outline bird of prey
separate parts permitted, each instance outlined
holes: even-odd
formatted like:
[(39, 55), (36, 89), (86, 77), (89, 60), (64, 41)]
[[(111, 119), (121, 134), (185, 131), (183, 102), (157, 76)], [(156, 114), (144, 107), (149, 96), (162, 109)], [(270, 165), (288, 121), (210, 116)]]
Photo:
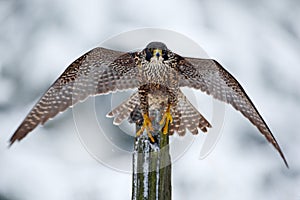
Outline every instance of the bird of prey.
[(115, 116), (114, 124), (118, 124), (123, 120), (138, 106), (142, 114), (143, 120), (141, 129), (137, 131), (137, 136), (146, 131), (151, 141), (154, 142), (152, 134), (153, 129), (149, 113), (149, 102), (165, 105), (165, 109), (162, 115), (162, 119), (160, 123), (164, 134), (168, 133), (172, 134), (176, 132), (180, 135), (184, 135), (187, 129), (193, 134), (198, 134), (198, 128), (204, 132), (211, 127), (210, 123), (196, 110), (180, 90), (181, 87), (188, 87), (200, 90), (217, 99), (232, 105), (237, 110), (241, 112), (265, 137), (275, 148), (279, 153), (286, 165), (289, 166), (279, 145), (265, 122), (244, 90), (235, 78), (219, 64), (216, 60), (196, 58), (183, 57), (169, 50), (166, 45), (160, 42), (151, 42), (143, 50), (134, 52), (122, 52), (99, 47), (93, 49), (80, 57), (68, 66), (68, 67), (39, 100), (29, 113), (10, 139), (11, 146), (16, 140), (20, 140), (40, 124), (44, 124), (48, 120), (54, 117), (59, 113), (90, 96), (104, 94), (122, 90), (133, 89), (138, 89), (129, 99), (113, 110), (107, 115), (111, 117)]

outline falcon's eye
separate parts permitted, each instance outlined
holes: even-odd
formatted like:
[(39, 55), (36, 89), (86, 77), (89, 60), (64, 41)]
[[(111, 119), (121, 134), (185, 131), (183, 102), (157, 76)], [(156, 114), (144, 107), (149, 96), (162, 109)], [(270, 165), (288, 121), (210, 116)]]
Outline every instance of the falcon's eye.
[(144, 50), (146, 51), (146, 59), (149, 63), (152, 56), (152, 51), (149, 49)]
[(168, 58), (168, 54), (166, 50), (162, 50), (162, 56), (164, 60), (168, 60), (169, 56)]

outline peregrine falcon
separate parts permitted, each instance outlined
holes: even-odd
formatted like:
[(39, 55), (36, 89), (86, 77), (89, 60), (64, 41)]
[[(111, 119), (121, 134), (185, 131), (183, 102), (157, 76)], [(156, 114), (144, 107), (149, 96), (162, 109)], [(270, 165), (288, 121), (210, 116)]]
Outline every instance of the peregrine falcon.
[(219, 64), (216, 60), (196, 58), (183, 57), (169, 50), (166, 45), (160, 42), (151, 42), (143, 50), (135, 52), (122, 52), (99, 47), (91, 50), (74, 61), (53, 84), (39, 100), (29, 113), (10, 139), (11, 146), (17, 140), (21, 140), (38, 125), (43, 124), (49, 119), (54, 117), (59, 113), (90, 96), (104, 94), (122, 90), (137, 89), (137, 92), (132, 95), (129, 99), (116, 108), (111, 111), (108, 116), (115, 117), (114, 124), (120, 124), (137, 106), (140, 110), (143, 118), (141, 129), (136, 132), (137, 137), (145, 131), (153, 143), (154, 141), (152, 134), (153, 129), (151, 120), (149, 117), (149, 101), (165, 106), (160, 123), (164, 134), (172, 134), (176, 132), (180, 135), (184, 135), (187, 129), (193, 134), (198, 134), (198, 128), (204, 132), (211, 127), (210, 123), (196, 110), (181, 91), (181, 87), (188, 87), (200, 90), (217, 99), (232, 105), (237, 110), (241, 112), (265, 137), (277, 150), (285, 163), (288, 166), (287, 162), (281, 149), (267, 125), (244, 90), (235, 78)]

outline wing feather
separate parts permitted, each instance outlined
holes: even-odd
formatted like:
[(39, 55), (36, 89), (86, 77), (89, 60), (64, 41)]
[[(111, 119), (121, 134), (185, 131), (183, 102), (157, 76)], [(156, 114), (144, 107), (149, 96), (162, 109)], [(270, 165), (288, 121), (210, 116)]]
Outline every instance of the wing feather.
[(211, 59), (185, 58), (180, 60), (179, 64), (177, 67), (181, 75), (179, 86), (182, 87), (191, 87), (203, 91), (217, 99), (230, 104), (237, 110), (241, 112), (252, 124), (258, 128), (258, 129), (265, 137), (277, 150), (281, 156), (287, 166), (288, 166), (287, 162), (281, 149), (275, 138), (271, 132), (269, 128), (244, 90), (235, 78), (227, 71), (216, 61)]
[(47, 121), (68, 108), (92, 95), (96, 95), (108, 93), (118, 90), (124, 90), (138, 87), (137, 71), (132, 54), (107, 49), (99, 47), (91, 50), (74, 61), (53, 84), (39, 100), (29, 113), (10, 139), (10, 146), (17, 140), (21, 140), (31, 131), (40, 124), (43, 124)]

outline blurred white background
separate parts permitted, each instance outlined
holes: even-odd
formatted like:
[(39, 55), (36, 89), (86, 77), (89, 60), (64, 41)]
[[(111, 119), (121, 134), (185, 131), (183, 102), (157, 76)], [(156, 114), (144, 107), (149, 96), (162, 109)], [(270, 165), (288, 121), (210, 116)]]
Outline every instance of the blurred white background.
[[(300, 139), (298, 128), (300, 120), (300, 24), (300, 2), (296, 0), (262, 1), (235, 0), (225, 1), (218, 0), (156, 1), (143, 2), (139, 1), (109, 0), (62, 1), (56, 0), (0, 0), (0, 153), (0, 200), (28, 200), (131, 199), (131, 174), (115, 171), (100, 164), (90, 156), (81, 144), (77, 136), (71, 110), (35, 130), (21, 142), (8, 149), (8, 140), (35, 102), (68, 65), (78, 57), (111, 36), (133, 29), (148, 27), (169, 29), (188, 36), (200, 45), (211, 57), (216, 59), (239, 80), (268, 124), (284, 152), (290, 165), (290, 169), (286, 169), (279, 155), (252, 125), (231, 107), (227, 106), (225, 123), (222, 130), (223, 134), (214, 151), (205, 160), (199, 160), (199, 152), (205, 136), (201, 133), (186, 154), (173, 165), (173, 200), (190, 199), (249, 199), (300, 200)], [(131, 141), (125, 141), (129, 146)]]

